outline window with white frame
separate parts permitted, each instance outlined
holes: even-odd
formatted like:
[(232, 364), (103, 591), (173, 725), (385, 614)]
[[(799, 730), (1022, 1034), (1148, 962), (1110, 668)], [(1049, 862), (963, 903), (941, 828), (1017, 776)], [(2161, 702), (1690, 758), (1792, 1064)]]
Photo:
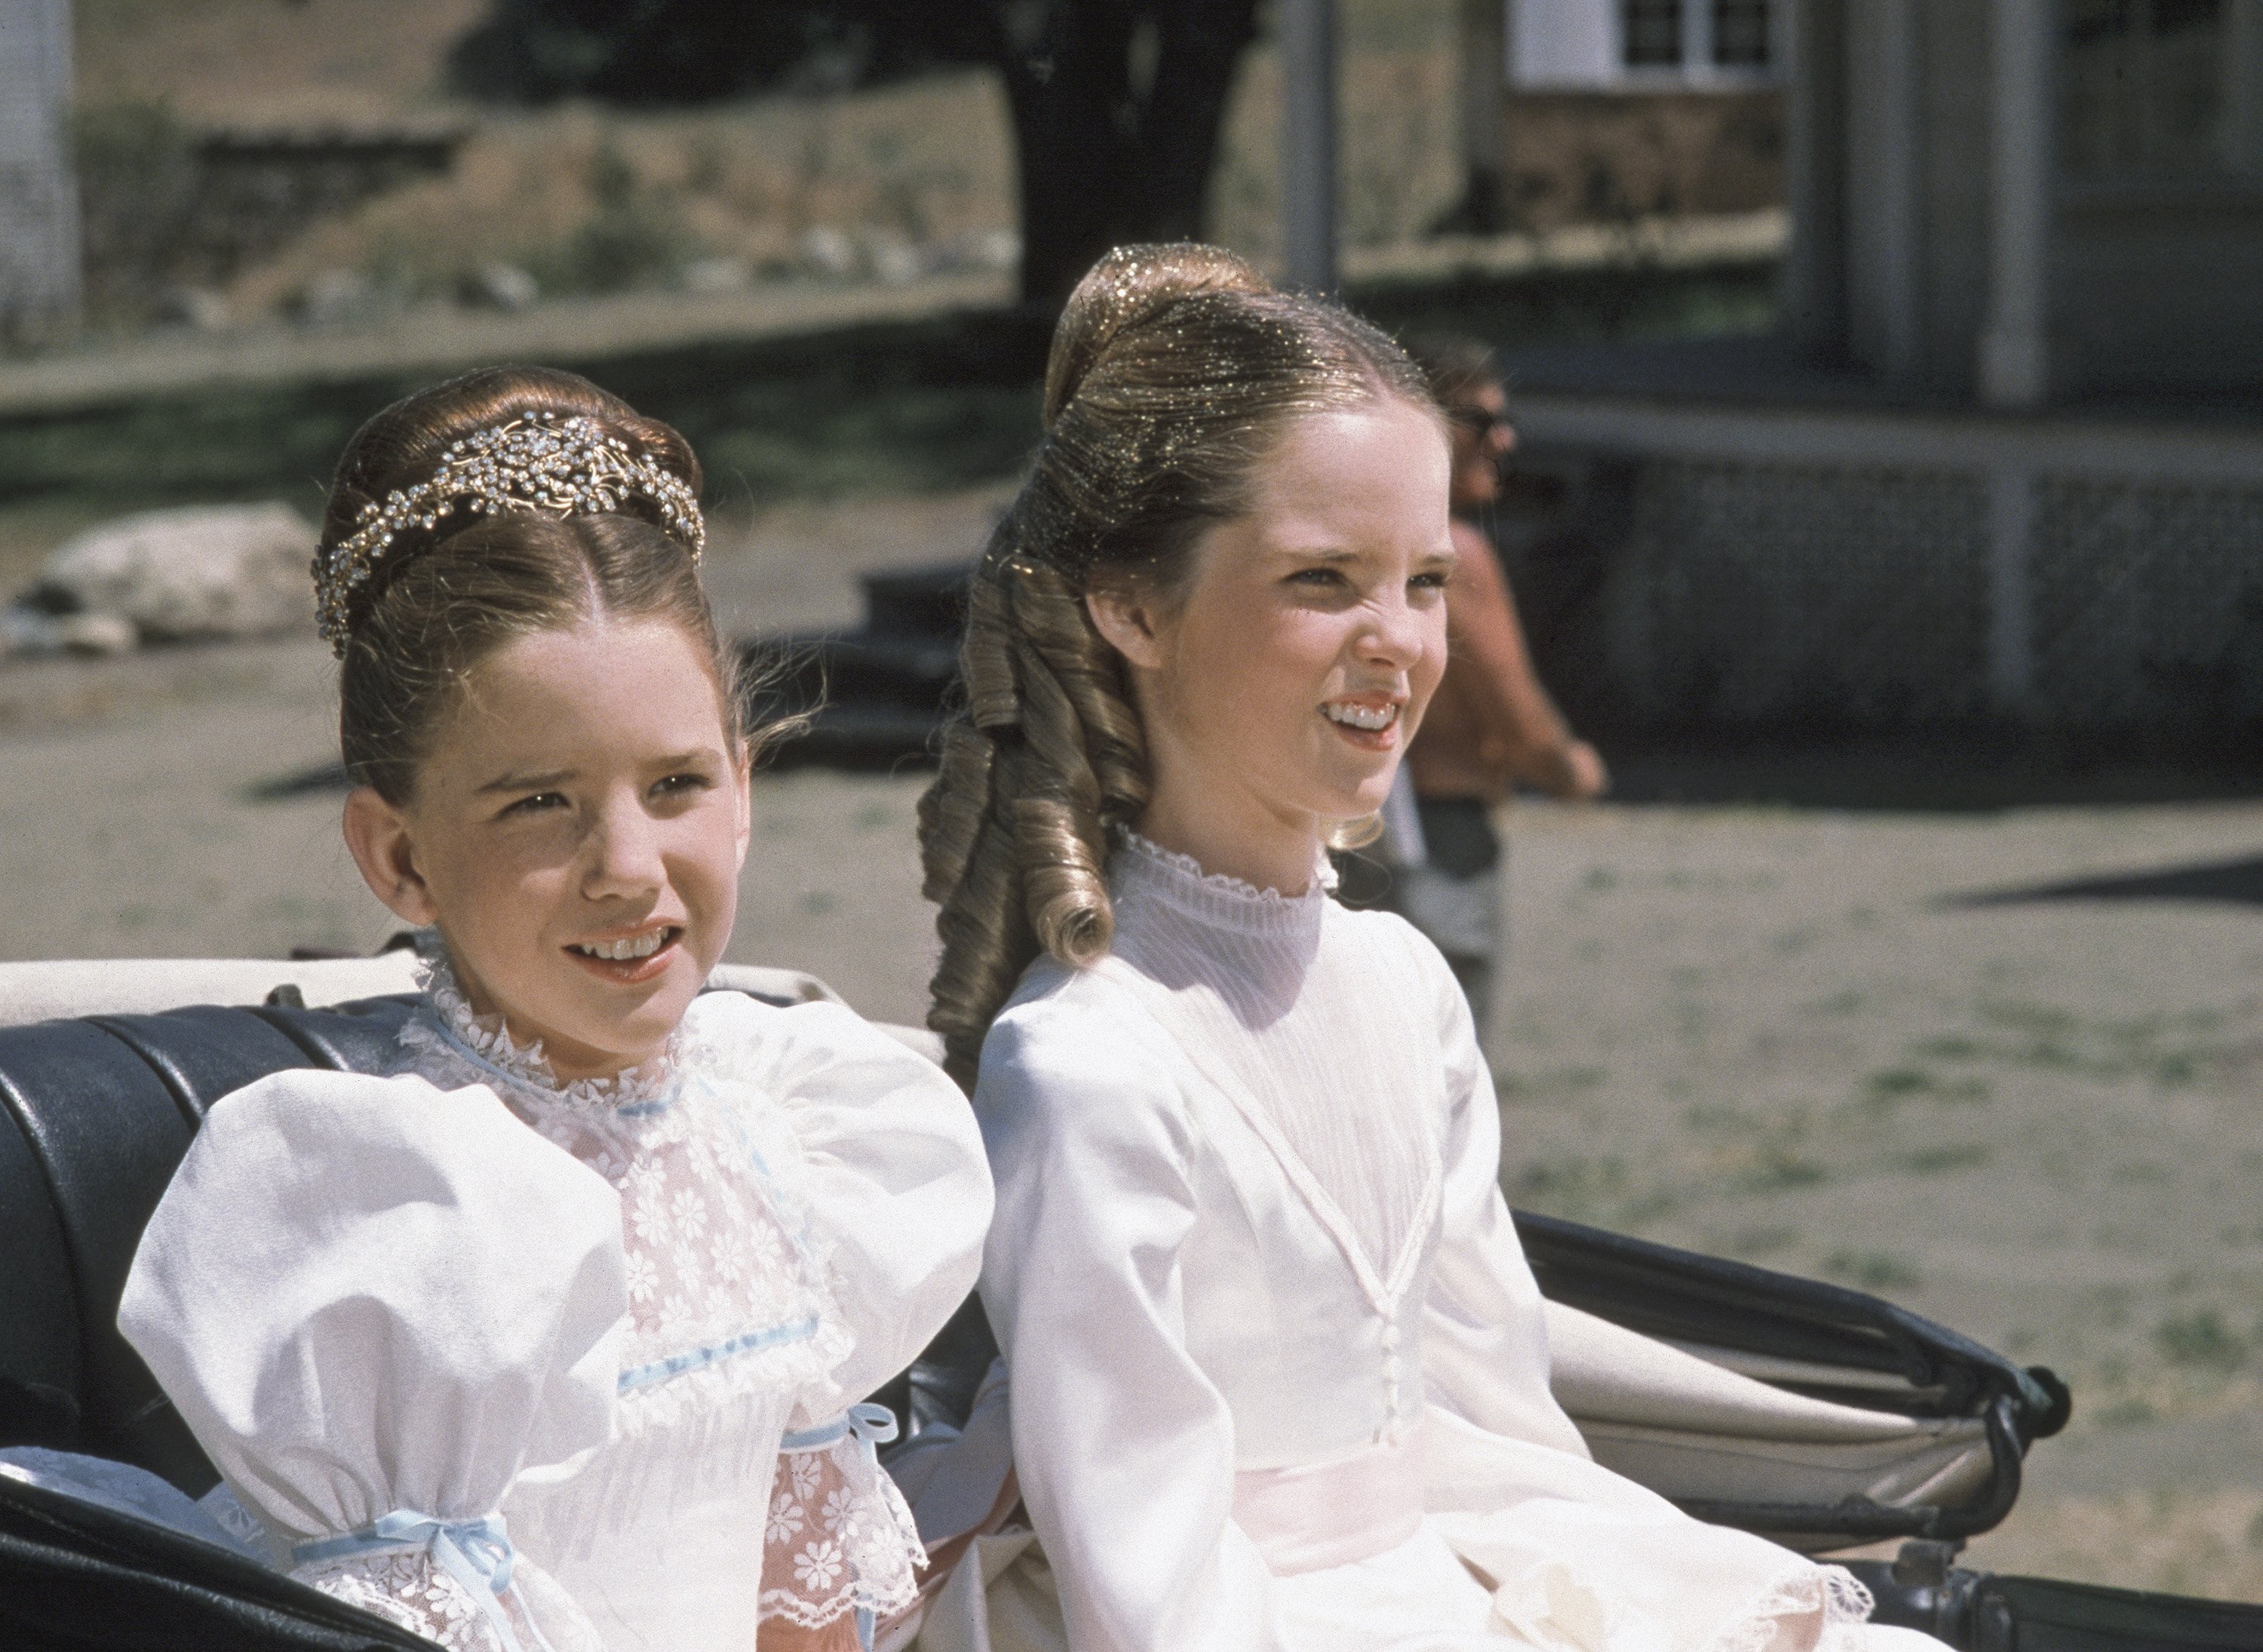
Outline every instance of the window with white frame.
[(1618, 90), (1744, 86), (1771, 82), (1782, 67), (1790, 0), (1508, 0), (1510, 82), (1520, 86)]

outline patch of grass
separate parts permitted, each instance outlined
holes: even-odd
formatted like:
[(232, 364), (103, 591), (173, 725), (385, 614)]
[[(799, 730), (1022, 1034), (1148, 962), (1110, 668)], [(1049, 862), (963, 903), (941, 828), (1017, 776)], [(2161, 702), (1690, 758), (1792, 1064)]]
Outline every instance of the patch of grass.
[(1842, 1250), (1833, 1253), (1823, 1264), (1825, 1273), (1864, 1290), (1912, 1289), (1921, 1283), (1921, 1276), (1913, 1264), (1892, 1253), (1875, 1250)]
[[(900, 495), (963, 488), (1015, 474), (1039, 437), (1039, 389), (1051, 327), (1045, 317), (986, 309), (763, 339), (705, 341), (656, 350), (556, 358), (683, 432), (699, 453), (716, 503)], [(90, 406), (0, 415), (0, 508), (99, 512), (213, 500), (278, 498), (317, 518), (336, 458), (351, 431), (381, 407), (446, 374), (417, 371), (320, 382), (220, 386)], [(1702, 328), (1717, 293), (1743, 293), (1772, 303), (1773, 265), (1746, 272), (1642, 272), (1405, 283), (1352, 294), (1355, 304), (1392, 330), (1459, 330), (1532, 344)], [(1623, 314), (1628, 294), (1639, 295), (1638, 322)]]
[(1623, 1197), (1629, 1183), (1625, 1162), (1615, 1156), (1598, 1157), (1572, 1156), (1536, 1160), (1518, 1170), (1511, 1185), (1511, 1196), (1565, 1216), (1593, 1210), (1600, 1201)]
[(1614, 1154), (1596, 1156), (1566, 1155), (1535, 1160), (1516, 1172), (1505, 1185), (1510, 1202), (1562, 1218), (1632, 1231), (1676, 1208), (1680, 1201), (1671, 1189), (1638, 1186), (1624, 1161)]
[(1889, 1109), (1906, 1100), (1921, 1099), (1954, 1104), (1976, 1104), (1989, 1101), (1993, 1089), (1987, 1080), (1975, 1076), (1946, 1079), (1925, 1068), (1908, 1062), (1874, 1071), (1864, 1079), (1860, 1098), (1864, 1105), (1873, 1109)]
[[(899, 495), (964, 486), (1012, 474), (1037, 442), (1045, 327), (1013, 315), (983, 313), (848, 328), (784, 338), (698, 345), (557, 363), (582, 373), (684, 433), (700, 454), (715, 499)], [(371, 413), (445, 374), (420, 373), (319, 383), (219, 387), (107, 405), (0, 416), (0, 506), (94, 498), (109, 509), (212, 499), (276, 497), (318, 517), (330, 473), (347, 438)]]
[(1954, 1034), (1930, 1040), (1912, 1048), (1936, 1059), (1992, 1061), (2109, 1082), (2138, 1080), (2164, 1090), (2197, 1083), (2215, 1069), (2240, 1059), (2242, 1052), (2219, 1043), (2214, 1036), (2225, 1025), (2223, 1013), (2213, 1009), (2092, 1023), (2064, 1009), (2016, 1000), (1987, 999), (1977, 1007), (1977, 1018), (1999, 1035), (1987, 1040)]
[(1762, 1194), (1798, 1190), (1820, 1185), (1831, 1178), (1827, 1167), (1782, 1145), (1772, 1143), (1761, 1148), (1739, 1179), (1744, 1190)]
[(1741, 1229), (1729, 1236), (1723, 1248), (1730, 1254), (1743, 1258), (1759, 1258), (1779, 1254), (1797, 1243), (1799, 1235), (1797, 1229), (1783, 1226), (1761, 1226)]
[(1943, 1144), (1897, 1156), (1892, 1162), (1896, 1167), (1911, 1174), (1925, 1176), (1945, 1174), (1985, 1164), (1992, 1156), (1992, 1150), (1983, 1143)]
[(2226, 1373), (2244, 1365), (2249, 1351), (2248, 1341), (2225, 1325), (2220, 1314), (2213, 1308), (2202, 1308), (2163, 1321), (2154, 1333), (2155, 1344), (2164, 1359), (2175, 1365)]
[(1601, 1065), (1575, 1065), (1528, 1075), (1506, 1070), (1496, 1076), (1496, 1091), (1504, 1100), (1528, 1103), (1587, 1092), (1600, 1088), (1608, 1079), (1608, 1069)]
[(1933, 1085), (1933, 1076), (1920, 1069), (1908, 1066), (1898, 1066), (1875, 1072), (1866, 1079), (1864, 1088), (1868, 1096), (1883, 1100), (1896, 1099), (1925, 1092)]
[(2106, 1428), (2121, 1428), (2139, 1425), (2157, 1420), (2159, 1413), (2151, 1402), (2137, 1396), (2125, 1396), (2109, 1402), (2093, 1413), (2096, 1424)]

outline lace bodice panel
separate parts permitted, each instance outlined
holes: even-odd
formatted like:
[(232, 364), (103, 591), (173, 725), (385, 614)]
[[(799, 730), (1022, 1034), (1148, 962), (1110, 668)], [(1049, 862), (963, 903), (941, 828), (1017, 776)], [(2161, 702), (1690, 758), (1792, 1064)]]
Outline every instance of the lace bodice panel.
[(631, 1319), (621, 1388), (624, 1399), (655, 1395), (675, 1378), (712, 1369), (728, 1372), (732, 1388), (792, 1387), (806, 1409), (823, 1416), (838, 1409), (826, 1387), (848, 1336), (825, 1286), (826, 1256), (792, 1185), (800, 1151), (782, 1113), (736, 1068), (733, 1052), (701, 1037), (689, 1017), (664, 1057), (615, 1078), (555, 1084), (537, 1046), (521, 1047), (473, 1017), (441, 963), (427, 986), (432, 1008), (403, 1026), (401, 1067), (446, 1090), (486, 1083), (529, 1126), (601, 1176), (619, 1195)]

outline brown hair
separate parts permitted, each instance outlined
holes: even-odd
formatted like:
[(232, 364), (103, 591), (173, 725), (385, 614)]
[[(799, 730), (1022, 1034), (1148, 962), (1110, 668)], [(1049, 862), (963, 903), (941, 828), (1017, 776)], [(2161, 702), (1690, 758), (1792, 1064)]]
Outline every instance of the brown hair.
[[(666, 620), (680, 626), (712, 663), (728, 739), (741, 736), (735, 658), (720, 640), (690, 548), (662, 528), (657, 506), (632, 496), (609, 512), (557, 518), (513, 512), (482, 518), (451, 515), (432, 528), (401, 533), (353, 595), (340, 671), (340, 740), (348, 776), (399, 806), (410, 801), (419, 764), (471, 670), (494, 648), (514, 638), (602, 617)], [(340, 460), (324, 518), (322, 555), (353, 533), (365, 508), (430, 477), (450, 446), (476, 432), (540, 414), (589, 418), (698, 490), (701, 477), (696, 457), (680, 434), (577, 375), (543, 367), (498, 367), (470, 373), (405, 398), (371, 417), (351, 438)]]
[(1097, 960), (1111, 944), (1113, 915), (1104, 880), (1111, 831), (1138, 819), (1150, 793), (1146, 741), (1118, 656), (1090, 623), (1084, 593), (1131, 583), (1168, 598), (1183, 589), (1191, 549), (1204, 530), (1247, 509), (1254, 470), (1296, 417), (1394, 398), (1432, 408), (1422, 375), (1390, 339), (1333, 302), (1276, 291), (1248, 264), (1214, 247), (1180, 244), (1123, 248), (1103, 258), (1074, 291), (1053, 337), (1044, 393), (1045, 436), (1028, 481), (994, 533), (974, 581), (962, 656), (967, 712), (945, 730), (942, 771), (919, 807), (926, 895), (937, 902), (942, 957), (932, 983), (929, 1025), (944, 1036), (951, 1073), (971, 1087), (983, 1036), (1028, 964), (1042, 952), (1072, 967)]

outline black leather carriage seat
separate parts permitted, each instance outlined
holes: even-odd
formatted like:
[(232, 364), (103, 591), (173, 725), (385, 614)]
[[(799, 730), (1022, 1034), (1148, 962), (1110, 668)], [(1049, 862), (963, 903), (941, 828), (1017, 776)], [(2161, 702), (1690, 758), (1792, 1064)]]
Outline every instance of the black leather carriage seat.
[(388, 1060), (413, 999), (377, 998), (328, 1009), (196, 1007), (152, 1015), (98, 1017), (0, 1029), (0, 1445), (40, 1445), (126, 1460), (155, 1472), (194, 1496), (210, 1489), (217, 1477), (176, 1412), (115, 1326), (119, 1302), (140, 1236), (205, 1114), (217, 1100), (263, 1076), (295, 1067), (373, 1071)]

